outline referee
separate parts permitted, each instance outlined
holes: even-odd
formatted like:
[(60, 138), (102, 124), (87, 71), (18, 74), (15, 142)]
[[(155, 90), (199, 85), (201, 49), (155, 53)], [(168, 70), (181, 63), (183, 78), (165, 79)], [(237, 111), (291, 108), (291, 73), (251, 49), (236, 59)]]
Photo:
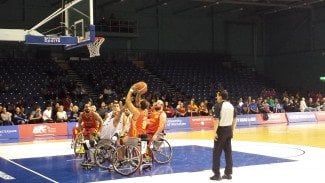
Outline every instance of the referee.
[[(213, 155), (213, 159), (212, 170), (214, 174), (210, 179), (219, 181), (223, 179), (232, 179), (232, 169), (233, 165), (232, 158), (232, 153), (231, 140), (233, 136), (233, 130), (236, 125), (236, 114), (233, 106), (228, 100), (228, 92), (225, 90), (216, 93), (216, 101), (215, 112), (214, 114), (217, 122), (216, 127), (216, 135), (214, 141)], [(220, 176), (220, 158), (223, 150), (225, 154), (226, 165), (223, 177)]]

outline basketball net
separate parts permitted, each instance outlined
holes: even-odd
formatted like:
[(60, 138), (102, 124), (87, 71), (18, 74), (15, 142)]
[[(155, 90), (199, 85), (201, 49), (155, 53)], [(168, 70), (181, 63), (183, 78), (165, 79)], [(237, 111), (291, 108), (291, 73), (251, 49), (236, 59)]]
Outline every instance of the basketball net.
[(96, 37), (95, 41), (93, 43), (87, 44), (88, 50), (89, 50), (90, 58), (97, 57), (95, 56), (100, 56), (100, 47), (105, 40), (105, 38), (101, 37)]

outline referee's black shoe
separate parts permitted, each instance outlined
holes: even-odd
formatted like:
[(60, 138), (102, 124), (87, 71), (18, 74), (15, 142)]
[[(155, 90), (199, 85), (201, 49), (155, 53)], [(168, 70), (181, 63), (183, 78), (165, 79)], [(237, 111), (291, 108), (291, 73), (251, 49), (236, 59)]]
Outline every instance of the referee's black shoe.
[(222, 179), (226, 179), (231, 180), (232, 178), (231, 174), (224, 174), (222, 177)]
[(219, 175), (212, 175), (214, 176), (210, 177), (210, 180), (214, 180), (218, 181), (222, 180), (221, 176)]

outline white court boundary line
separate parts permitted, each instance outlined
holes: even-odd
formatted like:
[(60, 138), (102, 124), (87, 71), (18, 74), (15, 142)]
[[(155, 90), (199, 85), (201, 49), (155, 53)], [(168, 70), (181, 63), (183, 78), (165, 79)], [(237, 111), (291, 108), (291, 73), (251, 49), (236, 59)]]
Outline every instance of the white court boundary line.
[(22, 168), (35, 174), (50, 181), (54, 183), (60, 183), (48, 177), (46, 177), (46, 176), (39, 173), (28, 168), (13, 161), (9, 159), (1, 157), (4, 159), (13, 164)]

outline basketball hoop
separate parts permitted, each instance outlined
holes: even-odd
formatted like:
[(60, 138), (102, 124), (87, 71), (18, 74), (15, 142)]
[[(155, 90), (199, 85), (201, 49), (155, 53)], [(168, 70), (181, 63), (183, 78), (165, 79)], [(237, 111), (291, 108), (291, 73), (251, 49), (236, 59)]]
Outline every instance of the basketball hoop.
[(96, 37), (96, 38), (94, 42), (87, 45), (90, 55), (90, 58), (98, 56), (100, 56), (100, 47), (105, 40), (105, 38), (103, 37)]

